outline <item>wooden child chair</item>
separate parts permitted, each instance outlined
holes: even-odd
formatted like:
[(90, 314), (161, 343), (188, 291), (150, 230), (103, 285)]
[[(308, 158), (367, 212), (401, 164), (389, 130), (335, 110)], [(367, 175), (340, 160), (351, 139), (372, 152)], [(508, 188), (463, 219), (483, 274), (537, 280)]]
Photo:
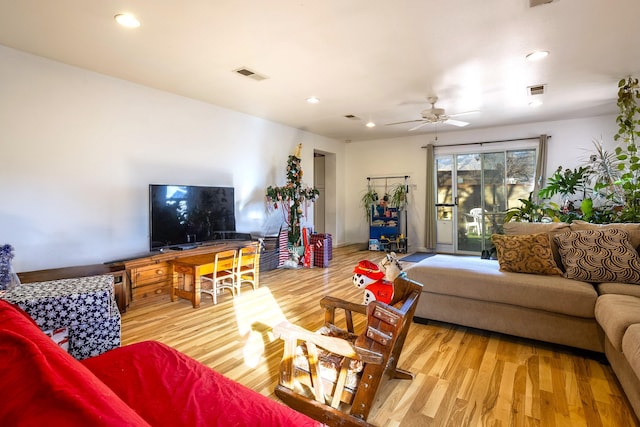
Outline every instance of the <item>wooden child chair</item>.
[[(376, 300), (365, 306), (327, 296), (319, 302), (325, 311), (325, 325), (319, 332), (312, 332), (286, 322), (274, 326), (274, 333), (285, 341), (279, 383), (274, 392), (283, 402), (294, 409), (331, 426), (369, 426), (366, 421), (378, 390), (384, 379), (412, 379), (413, 375), (396, 367), (421, 293), (422, 285), (403, 277), (397, 277), (394, 282), (394, 297), (389, 305)], [(368, 316), (363, 333), (356, 334), (354, 330), (353, 312)], [(345, 330), (335, 326), (336, 309), (344, 310)]]

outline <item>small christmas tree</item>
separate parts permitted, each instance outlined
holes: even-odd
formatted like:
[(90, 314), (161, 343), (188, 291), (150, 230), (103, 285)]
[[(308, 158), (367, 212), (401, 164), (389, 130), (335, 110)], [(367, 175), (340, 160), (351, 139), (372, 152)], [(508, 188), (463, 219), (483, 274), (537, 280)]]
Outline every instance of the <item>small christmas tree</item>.
[[(268, 203), (277, 209), (282, 205), (284, 218), (289, 227), (288, 234), (288, 241), (289, 245), (294, 247), (301, 246), (301, 219), (303, 216), (302, 204), (307, 201), (315, 201), (320, 193), (315, 187), (307, 187), (302, 184), (303, 171), (301, 165), (301, 154), (302, 144), (298, 144), (295, 154), (289, 156), (287, 162), (287, 182), (285, 186), (279, 187), (268, 186), (266, 193)], [(288, 215), (284, 213), (285, 206), (288, 207)]]

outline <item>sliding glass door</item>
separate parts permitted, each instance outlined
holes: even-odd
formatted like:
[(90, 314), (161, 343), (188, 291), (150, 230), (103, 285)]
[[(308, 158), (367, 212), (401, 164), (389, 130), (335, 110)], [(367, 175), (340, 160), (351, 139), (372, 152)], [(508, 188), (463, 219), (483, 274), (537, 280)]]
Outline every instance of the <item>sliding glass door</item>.
[(441, 252), (478, 254), (483, 250), (491, 247), (491, 234), (501, 233), (505, 210), (520, 204), (518, 199), (527, 197), (533, 189), (535, 171), (536, 153), (535, 147), (510, 150), (491, 150), (461, 153), (436, 154), (436, 186), (437, 250)]

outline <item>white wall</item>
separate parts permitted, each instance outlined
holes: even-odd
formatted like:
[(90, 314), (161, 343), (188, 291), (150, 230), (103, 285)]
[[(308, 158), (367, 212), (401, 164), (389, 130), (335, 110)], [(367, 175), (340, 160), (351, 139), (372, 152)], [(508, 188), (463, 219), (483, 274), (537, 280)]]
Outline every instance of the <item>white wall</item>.
[[(222, 108), (94, 73), (0, 46), (0, 192), (3, 202), (0, 206), (0, 244), (9, 243), (15, 247), (14, 267), (17, 272), (103, 262), (133, 256), (148, 251), (148, 184), (154, 183), (233, 186), (235, 190), (237, 230), (259, 234), (277, 232), (281, 215), (267, 213), (264, 195), (267, 186), (285, 184), (287, 156), (293, 153), (298, 142), (303, 142), (302, 162), (306, 183), (312, 185), (314, 149), (336, 155), (338, 181), (344, 180), (344, 143)], [(335, 217), (344, 217), (343, 189), (337, 188)], [(334, 220), (341, 226), (331, 231), (337, 244), (342, 241), (343, 221)], [(308, 221), (313, 221), (313, 208), (308, 208)]]
[[(360, 200), (367, 187), (367, 176), (410, 175), (410, 189), (408, 213), (408, 233), (409, 251), (424, 251), (424, 226), (426, 166), (426, 150), (422, 148), (434, 139), (434, 135), (416, 135), (402, 138), (352, 142), (347, 145), (347, 165), (346, 220), (345, 241), (353, 243), (359, 242), (364, 244), (368, 239), (368, 225), (361, 212)], [(614, 148), (613, 137), (617, 129), (614, 115), (559, 121), (532, 123), (513, 126), (475, 130), (462, 130), (443, 133), (439, 132), (437, 145), (444, 145), (521, 138), (536, 137), (541, 134), (551, 135), (548, 147), (547, 176), (551, 176), (558, 166), (574, 168), (582, 163), (593, 150), (593, 138), (602, 138), (609, 150)]]
[[(148, 183), (163, 183), (235, 186), (236, 192), (237, 230), (260, 234), (277, 232), (281, 215), (266, 213), (263, 191), (268, 185), (284, 185), (287, 157), (299, 142), (304, 143), (302, 163), (307, 184), (312, 184), (314, 150), (331, 155), (331, 167), (335, 172), (335, 195), (329, 203), (327, 229), (334, 237), (334, 244), (367, 243), (368, 227), (362, 216), (359, 202), (369, 176), (410, 175), (409, 236), (410, 250), (424, 250), (425, 170), (425, 145), (433, 139), (433, 135), (344, 143), (243, 114), (76, 68), (0, 46), (0, 193), (4, 197), (0, 209), (0, 244), (11, 243), (15, 249), (14, 269), (21, 271), (105, 262), (146, 252), (148, 248)], [(592, 138), (602, 136), (613, 148), (612, 137), (616, 129), (614, 116), (528, 124), (498, 128), (439, 133), (439, 145), (536, 136), (543, 133), (550, 134), (547, 176), (559, 165), (570, 168), (578, 165), (592, 146)], [(308, 208), (308, 221), (312, 223), (313, 209)]]

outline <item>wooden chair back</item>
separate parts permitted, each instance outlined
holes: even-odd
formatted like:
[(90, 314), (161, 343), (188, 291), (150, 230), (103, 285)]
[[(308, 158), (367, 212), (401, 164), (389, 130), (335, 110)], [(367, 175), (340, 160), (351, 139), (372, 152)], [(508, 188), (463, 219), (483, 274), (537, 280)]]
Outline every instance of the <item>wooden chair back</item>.
[[(273, 331), (286, 342), (280, 373), (280, 381), (274, 393), (289, 406), (331, 426), (358, 426), (369, 425), (366, 421), (378, 390), (385, 379), (413, 379), (412, 373), (396, 368), (421, 293), (422, 285), (402, 276), (394, 280), (394, 297), (389, 305), (376, 300), (367, 306), (325, 296), (320, 303), (325, 311), (325, 326), (335, 329), (336, 310), (344, 311), (345, 333), (355, 334), (353, 313), (363, 314), (367, 316), (366, 326), (353, 343), (345, 339), (321, 335), (287, 323), (277, 325)], [(321, 379), (317, 347), (326, 351), (343, 356), (337, 380), (333, 384)], [(353, 360), (363, 365), (359, 383), (355, 391), (345, 386), (347, 371)], [(296, 349), (299, 344), (305, 345), (309, 369), (303, 372), (295, 367)], [(299, 391), (303, 385), (312, 390), (311, 397)]]

